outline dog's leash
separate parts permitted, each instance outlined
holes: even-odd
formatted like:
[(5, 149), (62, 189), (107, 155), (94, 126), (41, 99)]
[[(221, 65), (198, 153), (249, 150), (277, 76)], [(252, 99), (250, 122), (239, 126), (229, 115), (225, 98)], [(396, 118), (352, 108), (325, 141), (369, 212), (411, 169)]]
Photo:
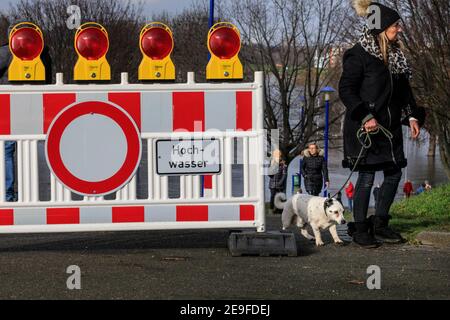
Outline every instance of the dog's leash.
[(352, 176), (360, 162), (363, 157), (365, 151), (369, 150), (372, 146), (373, 142), (372, 143), (371, 135), (375, 135), (381, 132), (388, 138), (392, 145), (393, 134), (387, 129), (382, 126), (383, 125), (378, 124), (377, 130), (370, 132), (366, 131), (363, 126), (358, 131), (356, 135), (361, 145), (361, 149), (354, 166), (353, 167), (349, 176), (345, 182), (342, 186), (331, 198), (335, 198), (340, 192), (342, 192), (345, 187), (350, 180)]

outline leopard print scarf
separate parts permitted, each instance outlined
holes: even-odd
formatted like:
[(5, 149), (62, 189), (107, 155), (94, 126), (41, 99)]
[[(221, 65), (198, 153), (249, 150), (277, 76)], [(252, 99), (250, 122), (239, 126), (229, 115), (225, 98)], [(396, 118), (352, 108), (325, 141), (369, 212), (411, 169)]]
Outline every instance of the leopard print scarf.
[[(411, 79), (412, 73), (404, 54), (398, 45), (391, 45), (388, 51), (389, 68), (392, 74), (406, 74)], [(367, 52), (378, 59), (383, 60), (383, 56), (380, 49), (375, 37), (371, 33), (368, 27), (366, 25), (363, 30), (362, 34), (358, 42), (364, 49)]]

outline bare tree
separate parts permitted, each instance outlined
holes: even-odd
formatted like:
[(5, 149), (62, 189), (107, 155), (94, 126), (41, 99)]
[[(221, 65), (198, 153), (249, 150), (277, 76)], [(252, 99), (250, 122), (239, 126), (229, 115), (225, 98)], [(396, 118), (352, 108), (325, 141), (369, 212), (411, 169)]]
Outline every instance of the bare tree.
[[(287, 157), (288, 162), (298, 155), (308, 142), (322, 139), (318, 133), (322, 132), (324, 123), (316, 120), (323, 117), (323, 105), (319, 101), (322, 86), (330, 85), (335, 86), (340, 72), (339, 56), (343, 50), (343, 44), (348, 35), (345, 22), (349, 12), (349, 6), (342, 0), (271, 0), (267, 1), (251, 0), (231, 0), (231, 15), (240, 29), (243, 41), (242, 57), (245, 62), (247, 72), (260, 70), (265, 72), (265, 124), (267, 129), (280, 129), (280, 149)], [(344, 112), (343, 107), (339, 105), (336, 94), (335, 108), (332, 113), (331, 124), (341, 119)]]
[(450, 88), (450, 2), (439, 0), (389, 0), (402, 14), (405, 21), (404, 30), (405, 44), (414, 70), (413, 85), (417, 93), (418, 101), (428, 109), (428, 120), (427, 127), (431, 134), (438, 137), (440, 154), (446, 173), (450, 178), (450, 118), (449, 114)]

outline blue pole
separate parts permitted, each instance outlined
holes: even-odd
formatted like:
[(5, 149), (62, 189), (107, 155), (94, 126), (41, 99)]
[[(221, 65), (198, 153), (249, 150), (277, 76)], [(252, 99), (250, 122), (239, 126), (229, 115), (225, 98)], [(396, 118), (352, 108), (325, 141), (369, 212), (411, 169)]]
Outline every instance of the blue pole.
[(291, 193), (294, 194), (295, 188), (295, 184), (294, 186), (295, 182), (295, 175), (292, 175), (292, 180), (291, 178), (292, 182)]
[[(302, 157), (300, 157), (299, 162), (299, 174), (298, 172), (299, 178), (299, 189), (301, 189), (302, 183)], [(303, 135), (304, 125), (304, 113), (305, 109), (304, 104), (301, 108), (301, 115), (300, 113), (301, 119), (300, 118), (301, 124), (301, 131)]]
[[(327, 97), (325, 101), (325, 127), (324, 138), (324, 142), (325, 156), (324, 154), (326, 164), (328, 168), (328, 154), (329, 126), (329, 109), (330, 105), (328, 97)], [(328, 190), (325, 190), (324, 193), (324, 197), (327, 197), (327, 194)]]
[[(214, 0), (210, 0), (210, 4), (209, 19), (209, 29), (213, 26), (214, 22)], [(201, 192), (200, 196), (203, 197), (204, 197), (204, 176), (201, 176)], [(209, 52), (208, 53), (208, 61), (210, 60), (211, 56)]]
[(299, 190), (302, 190), (303, 192), (302, 187), (302, 164), (303, 160), (300, 156), (299, 165), (299, 174), (298, 172), (299, 180)]
[[(210, 0), (210, 4), (209, 19), (209, 30), (214, 24), (214, 0)], [(208, 51), (208, 61), (210, 60), (211, 56), (211, 55)]]
[(214, 0), (210, 0), (210, 4), (209, 21), (209, 28), (211, 28), (213, 26), (214, 22)]

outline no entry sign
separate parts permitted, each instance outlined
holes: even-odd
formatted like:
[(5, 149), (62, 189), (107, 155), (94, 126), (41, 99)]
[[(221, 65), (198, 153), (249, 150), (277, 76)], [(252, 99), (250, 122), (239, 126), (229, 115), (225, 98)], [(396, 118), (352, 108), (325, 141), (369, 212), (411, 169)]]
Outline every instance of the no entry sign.
[(134, 175), (140, 162), (141, 152), (141, 140), (137, 126), (129, 114), (121, 108), (109, 102), (95, 101), (76, 103), (62, 110), (50, 126), (46, 141), (46, 155), (48, 164), (52, 172), (60, 182), (75, 193), (90, 196), (99, 196), (114, 192), (126, 184)]

